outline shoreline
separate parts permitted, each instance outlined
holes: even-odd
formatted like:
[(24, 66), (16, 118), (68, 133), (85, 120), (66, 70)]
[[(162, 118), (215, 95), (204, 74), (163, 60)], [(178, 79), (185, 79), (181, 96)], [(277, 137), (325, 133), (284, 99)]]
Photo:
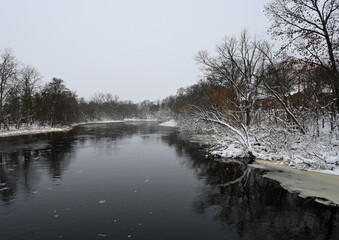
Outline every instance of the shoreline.
[[(242, 158), (246, 158), (249, 157), (247, 153), (241, 146), (237, 145), (230, 139), (224, 138), (228, 140), (227, 144), (219, 142), (213, 135), (205, 134), (195, 134), (190, 136), (190, 141), (199, 143), (207, 146), (206, 153), (213, 157), (217, 159)], [(294, 169), (310, 172), (339, 176), (339, 164), (334, 162), (334, 166), (331, 169), (303, 167), (302, 165), (292, 164), (287, 162), (280, 158), (273, 158), (271, 153), (266, 155), (265, 156), (265, 152), (261, 151), (262, 152), (256, 152), (255, 161), (260, 160), (258, 161), (263, 161), (274, 164), (278, 164)], [(302, 149), (298, 149), (298, 151), (302, 152)], [(279, 156), (285, 154), (281, 152)]]
[(336, 190), (339, 189), (339, 175), (325, 173), (298, 169), (285, 165), (278, 161), (276, 162), (272, 161), (262, 160), (256, 159), (254, 163), (248, 165), (254, 168), (264, 169), (268, 172), (262, 176), (278, 182), (281, 186), (281, 187), (292, 193), (297, 193), (301, 198), (313, 197), (318, 202), (325, 205), (334, 206), (339, 207), (339, 192)]
[(43, 127), (35, 126), (26, 128), (6, 130), (7, 131), (1, 130), (0, 133), (0, 139), (4, 138), (13, 137), (26, 136), (33, 135), (37, 135), (49, 133), (68, 132), (78, 126), (90, 124), (96, 124), (117, 123), (128, 122), (135, 121), (142, 122), (158, 121), (154, 119), (125, 119), (123, 120), (113, 120), (95, 121), (85, 122), (75, 123), (70, 126), (60, 127)]

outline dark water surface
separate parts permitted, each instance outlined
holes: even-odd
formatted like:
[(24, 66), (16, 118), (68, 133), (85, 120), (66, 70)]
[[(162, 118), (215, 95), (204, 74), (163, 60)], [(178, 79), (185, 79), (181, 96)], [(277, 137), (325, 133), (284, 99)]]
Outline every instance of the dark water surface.
[[(87, 125), (78, 127), (70, 132), (0, 139), (0, 239), (123, 239), (339, 239), (339, 208), (322, 206), (311, 199), (303, 199), (281, 188), (277, 182), (264, 178), (261, 169), (249, 169), (245, 164), (234, 162), (224, 163), (210, 159), (205, 159), (203, 150), (198, 146), (183, 139), (172, 129), (144, 123), (113, 123), (115, 124)], [(234, 181), (243, 175), (240, 181)]]

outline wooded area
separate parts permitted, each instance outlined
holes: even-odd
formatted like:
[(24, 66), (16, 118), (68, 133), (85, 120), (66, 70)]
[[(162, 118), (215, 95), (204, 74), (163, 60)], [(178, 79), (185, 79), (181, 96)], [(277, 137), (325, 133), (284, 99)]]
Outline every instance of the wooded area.
[(88, 101), (78, 97), (76, 93), (68, 88), (62, 79), (54, 78), (46, 84), (41, 84), (41, 76), (35, 68), (20, 64), (12, 52), (7, 49), (2, 51), (0, 59), (0, 127), (5, 129), (14, 124), (18, 129), (23, 124), (31, 124), (55, 126), (90, 120), (134, 118), (155, 118), (162, 120), (177, 118), (181, 123), (183, 129), (188, 130), (213, 133), (220, 136), (231, 136), (252, 155), (256, 154), (255, 146), (264, 149), (289, 148), (288, 144), (296, 143), (307, 137), (320, 137), (324, 134), (330, 134), (329, 138), (338, 133), (339, 89), (338, 57), (339, 53), (339, 3), (335, 0), (276, 0), (265, 6), (265, 12), (271, 21), (270, 34), (277, 43), (282, 43), (278, 50), (268, 41), (251, 35), (247, 30), (243, 30), (239, 37), (227, 36), (217, 45), (215, 55), (205, 51), (200, 51), (195, 58), (203, 76), (198, 83), (186, 88), (180, 88), (175, 96), (170, 96), (161, 101), (151, 102), (147, 100), (140, 103), (119, 100), (117, 95), (97, 93)]

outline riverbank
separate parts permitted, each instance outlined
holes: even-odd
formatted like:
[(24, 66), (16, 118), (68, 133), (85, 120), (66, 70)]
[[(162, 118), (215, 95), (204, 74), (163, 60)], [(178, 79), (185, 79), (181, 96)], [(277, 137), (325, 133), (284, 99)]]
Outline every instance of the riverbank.
[(111, 120), (93, 121), (76, 123), (72, 124), (69, 126), (51, 127), (45, 126), (40, 126), (36, 125), (26, 126), (19, 129), (17, 129), (12, 126), (9, 127), (9, 130), (0, 130), (0, 138), (11, 137), (20, 136), (41, 134), (59, 132), (66, 132), (72, 130), (74, 127), (82, 125), (91, 124), (95, 124), (116, 123), (122, 122), (139, 121), (157, 121), (153, 119), (152, 120), (148, 119), (149, 120), (143, 119), (125, 119), (123, 120)]
[[(302, 137), (298, 136), (297, 141), (294, 142), (293, 139), (285, 145), (285, 143), (280, 143), (271, 137), (267, 136), (264, 142), (252, 142), (251, 151), (257, 159), (265, 160), (271, 162), (278, 162), (292, 168), (314, 172), (318, 172), (335, 175), (339, 175), (339, 141), (334, 137), (323, 135), (318, 138), (314, 138), (307, 136)], [(232, 136), (223, 136), (211, 134), (201, 134), (191, 136), (191, 141), (207, 145), (207, 154), (220, 159), (239, 158), (244, 158), (249, 157), (249, 149), (243, 145)], [(274, 141), (278, 143), (274, 146)]]
[(258, 168), (266, 169), (268, 172), (263, 176), (265, 177), (279, 182), (282, 187), (290, 192), (296, 192), (299, 196), (304, 198), (311, 197), (315, 198), (317, 202), (327, 205), (335, 206), (339, 206), (339, 175), (327, 174), (318, 172), (306, 171), (294, 168), (281, 164), (281, 162), (277, 162), (260, 160), (256, 160), (253, 164), (250, 164), (251, 167)]
[(172, 119), (172, 120), (158, 124), (161, 126), (170, 127), (178, 127), (178, 125), (176, 121)]
[[(327, 159), (309, 159), (309, 161), (321, 161), (323, 165), (327, 162), (334, 163), (328, 169), (312, 168), (307, 168), (301, 164), (290, 164), (280, 156), (284, 153), (280, 152), (279, 159), (273, 157), (272, 153), (262, 150), (259, 145), (258, 148), (254, 147), (257, 156), (263, 156), (265, 160), (256, 158), (253, 164), (249, 164), (249, 168), (258, 168), (265, 169), (264, 177), (277, 181), (284, 189), (292, 193), (296, 193), (301, 197), (306, 198), (310, 197), (322, 204), (339, 207), (339, 180), (338, 147), (332, 141), (332, 151), (326, 152), (324, 145), (328, 146), (328, 142), (324, 142), (313, 149), (317, 154), (327, 156)], [(190, 136), (190, 141), (199, 143), (207, 146), (207, 155), (211, 156), (217, 160), (226, 162), (230, 159), (248, 157), (246, 150), (240, 144), (236, 142), (230, 137), (225, 137), (221, 138), (213, 135), (204, 134)], [(301, 158), (302, 152), (307, 150), (300, 144), (295, 146), (290, 152), (296, 157)]]

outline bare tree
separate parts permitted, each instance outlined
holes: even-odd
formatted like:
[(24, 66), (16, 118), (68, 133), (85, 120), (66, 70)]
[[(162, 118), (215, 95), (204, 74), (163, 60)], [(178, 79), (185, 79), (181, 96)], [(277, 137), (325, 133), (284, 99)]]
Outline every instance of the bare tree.
[(261, 43), (257, 40), (250, 37), (246, 30), (244, 30), (239, 39), (233, 37), (231, 38), (226, 38), (222, 44), (217, 47), (218, 56), (212, 57), (206, 52), (199, 52), (196, 60), (201, 66), (201, 68), (205, 75), (207, 80), (217, 85), (220, 85), (228, 89), (232, 89), (235, 93), (235, 97), (231, 94), (226, 95), (228, 106), (227, 105), (228, 110), (233, 110), (233, 113), (238, 112), (238, 115), (242, 121), (246, 126), (249, 126), (251, 122), (255, 103), (259, 94), (260, 82), (260, 78), (257, 77), (264, 67), (265, 65), (266, 57), (258, 47)]
[(19, 82), (20, 91), (22, 106), (23, 115), (25, 119), (26, 122), (32, 122), (33, 112), (33, 100), (36, 89), (37, 91), (38, 84), (41, 78), (41, 76), (37, 70), (33, 67), (29, 66), (26, 66), (21, 69), (20, 73)]
[[(0, 57), (0, 130), (1, 128), (1, 123), (4, 122), (4, 116), (3, 106), (4, 106), (7, 95), (10, 88), (10, 84), (16, 80), (16, 78), (18, 70), (18, 63), (15, 57), (10, 49), (5, 49), (2, 53)], [(6, 128), (6, 126), (5, 122), (5, 126)]]
[(296, 50), (299, 54), (301, 60), (320, 66), (331, 72), (332, 88), (336, 96), (336, 104), (338, 112), (339, 110), (339, 79), (338, 68), (339, 46), (339, 4), (338, 0), (275, 0), (265, 6), (265, 11), (272, 22), (270, 29), (271, 34), (278, 39), (283, 40), (284, 44), (282, 49), (289, 49)]

